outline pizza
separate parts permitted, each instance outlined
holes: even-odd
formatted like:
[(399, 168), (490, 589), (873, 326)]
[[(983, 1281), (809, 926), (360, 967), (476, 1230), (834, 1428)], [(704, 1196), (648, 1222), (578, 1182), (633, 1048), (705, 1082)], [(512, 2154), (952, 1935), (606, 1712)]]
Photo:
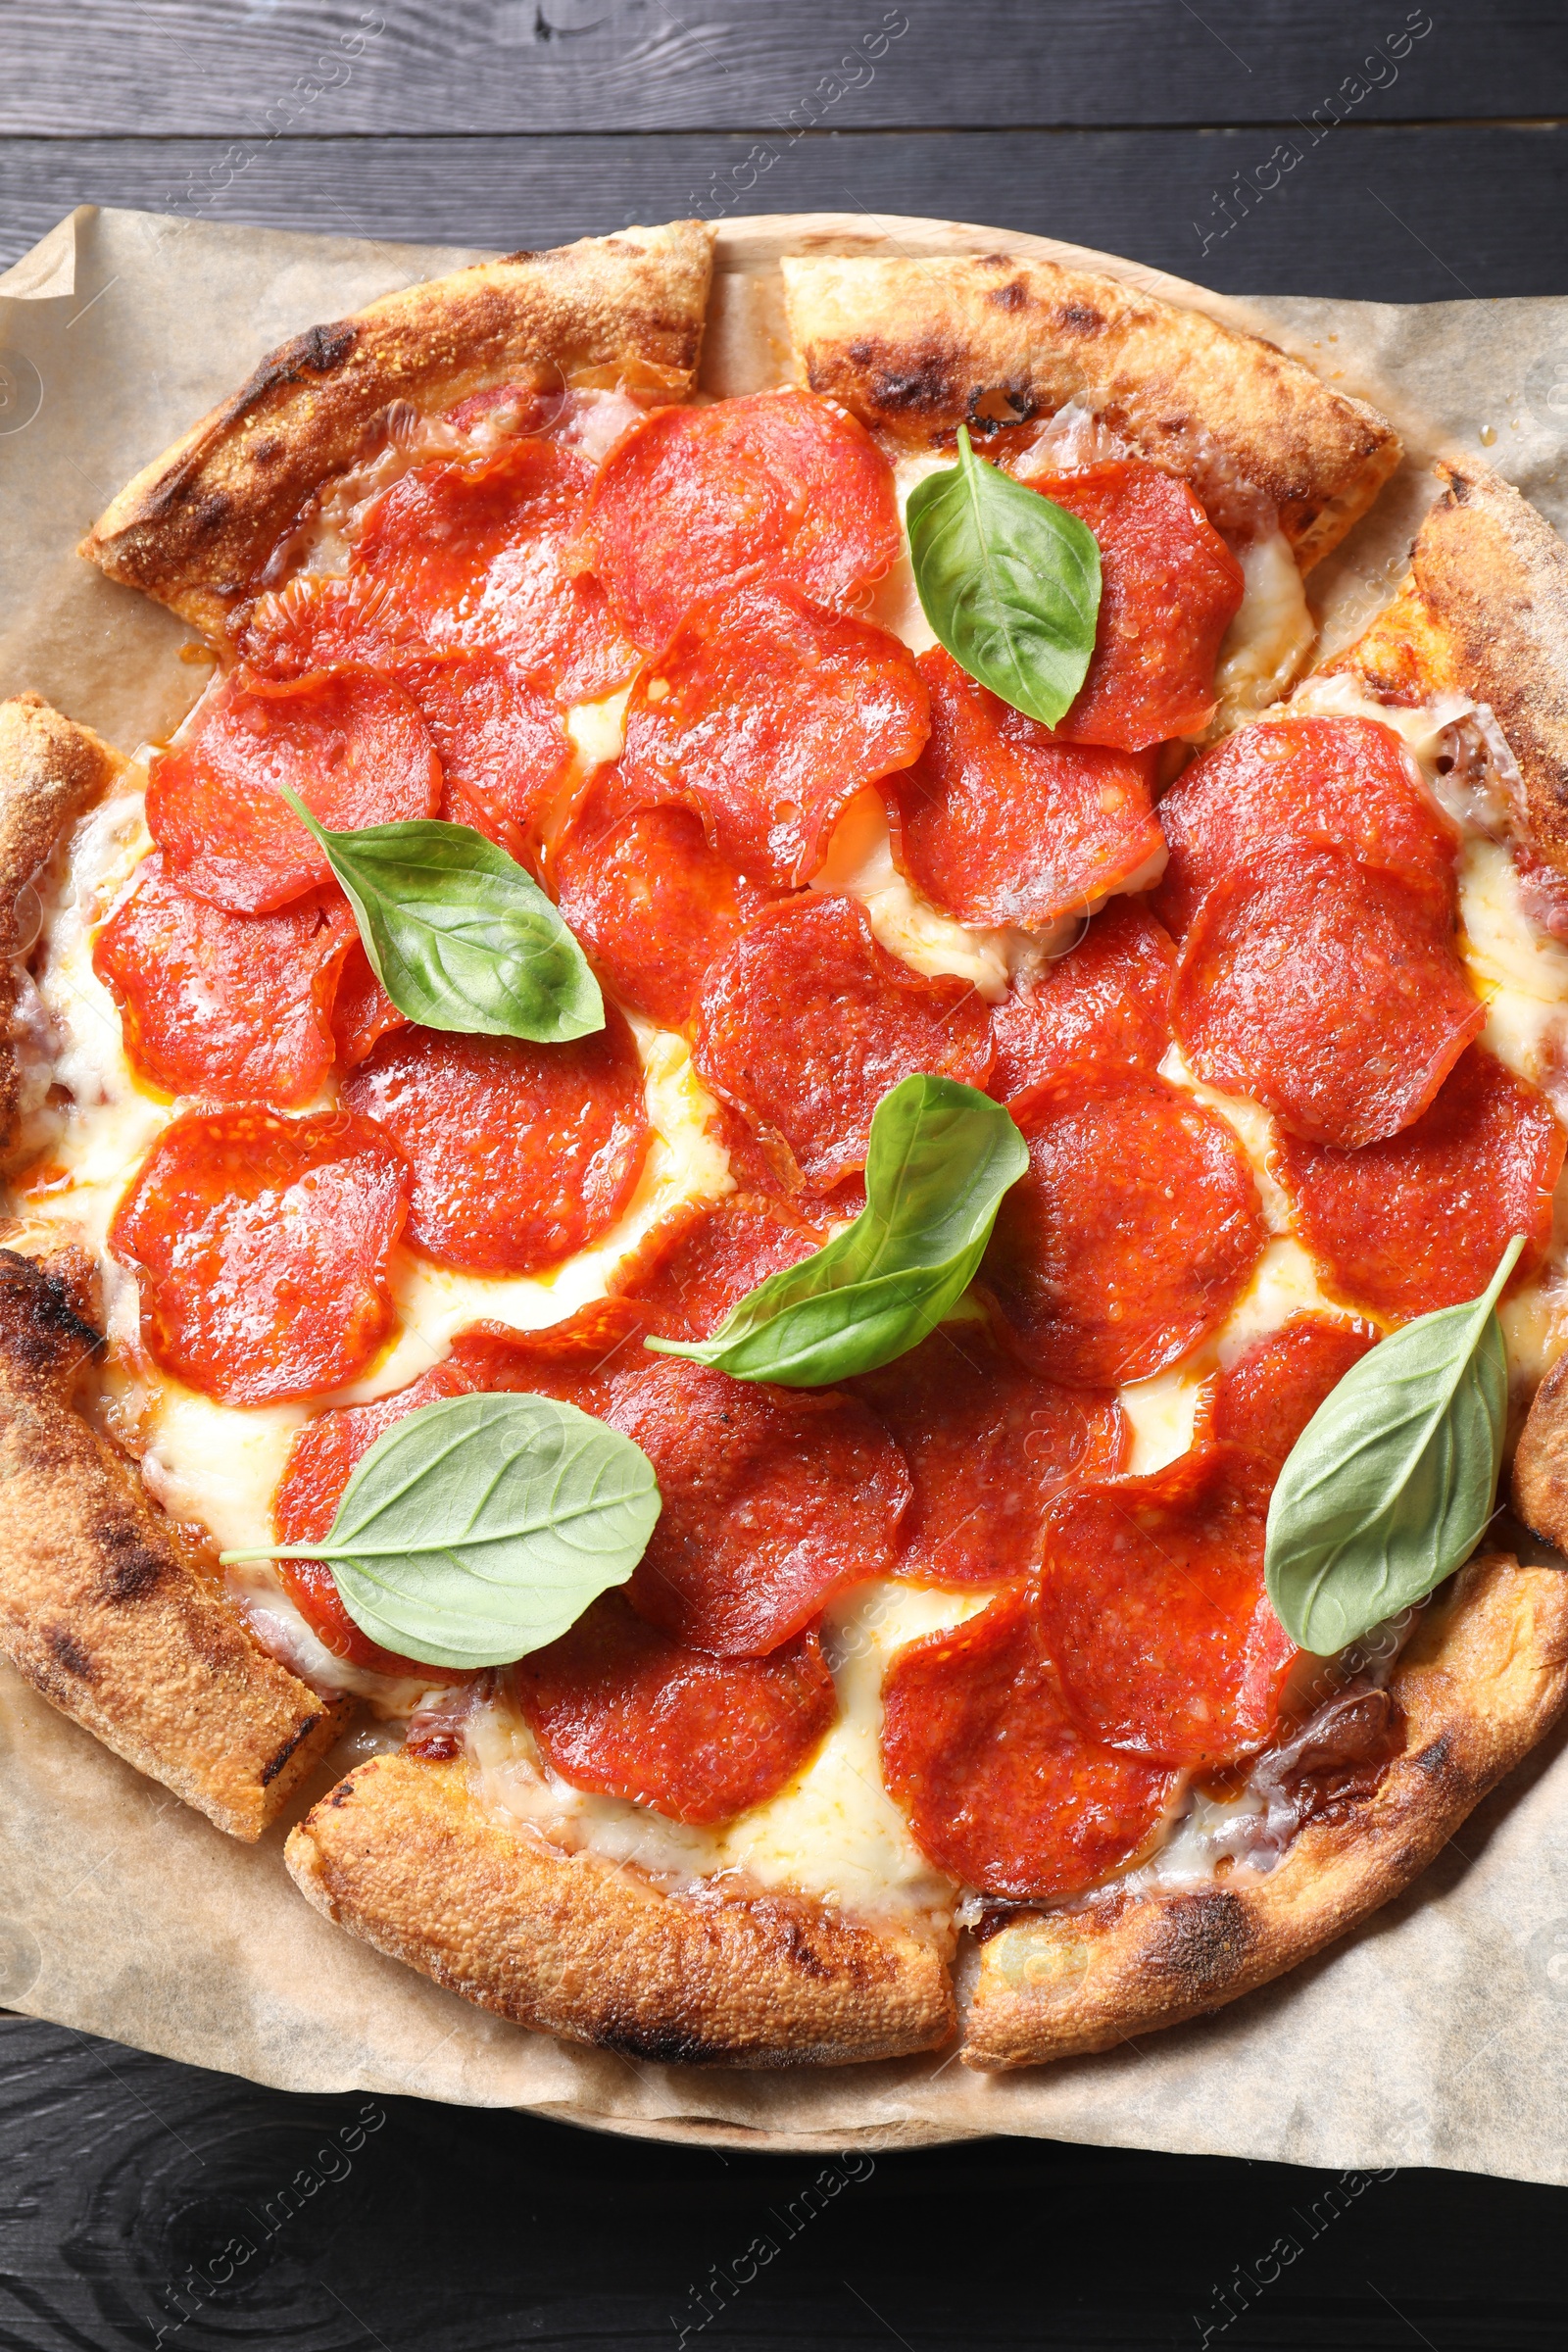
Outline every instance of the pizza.
[[(943, 2051), (994, 2071), (1092, 2050), (1214, 2009), (1319, 1951), (1406, 1886), (1552, 1722), (1568, 1692), (1568, 1584), (1543, 1548), (1568, 1540), (1568, 1235), (1557, 1212), (1568, 1111), (1568, 553), (1502, 479), (1445, 466), (1401, 588), (1356, 643), (1322, 656), (1304, 579), (1373, 505), (1402, 455), (1387, 421), (1272, 346), (1104, 274), (1029, 259), (802, 250), (783, 259), (776, 378), (720, 398), (703, 382), (711, 232), (685, 221), (471, 267), (296, 338), (114, 500), (80, 553), (197, 633), (208, 681), (170, 741), (120, 751), (30, 693), (0, 706), (0, 842), (10, 913), (0, 1110), (10, 1188), (0, 1262), (0, 1650), (55, 1707), (236, 1838), (279, 1821), (300, 1893), (349, 1933), (511, 2021), (640, 2057), (765, 2067)], [(1325, 1416), (1377, 1435), (1402, 1339), (1472, 1306), (1475, 1372), (1522, 1526), (1481, 1514), (1456, 1549), (1446, 1488), (1401, 1535), (1404, 1581), (1345, 1639), (1298, 1641), (1276, 1604), (1271, 1545)], [(525, 1439), (641, 1478), (637, 1542), (508, 1642), (442, 1614), (468, 1534), (354, 1553), (345, 1514), (438, 1430), (469, 1532)], [(425, 872), (423, 963), (409, 951), (412, 842), (476, 894), (463, 924)], [(996, 570), (1034, 637), (965, 621)]]

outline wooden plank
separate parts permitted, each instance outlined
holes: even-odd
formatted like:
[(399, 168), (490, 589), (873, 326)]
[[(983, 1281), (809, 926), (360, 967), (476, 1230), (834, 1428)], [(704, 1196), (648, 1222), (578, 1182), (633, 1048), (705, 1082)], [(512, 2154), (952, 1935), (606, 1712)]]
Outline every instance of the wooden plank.
[(1568, 18), (1558, 0), (1500, 0), (1484, 8), (1409, 6), (1408, 0), (1205, 0), (1201, 10), (1171, 0), (993, 0), (862, 1), (851, 11), (835, 0), (710, 0), (700, 10), (681, 0), (276, 0), (237, 9), (230, 0), (104, 0), (64, 20), (57, 0), (9, 0), (0, 128), (24, 135), (361, 133), (810, 127), (833, 128), (1287, 122), (1335, 105), (1367, 119), (1409, 120), (1568, 114)]
[(1285, 173), (1270, 162), (1281, 139), (1273, 130), (857, 134), (802, 141), (759, 173), (756, 141), (742, 135), (274, 141), (245, 161), (225, 141), (13, 141), (0, 144), (0, 205), (10, 261), (78, 201), (350, 234), (512, 249), (689, 214), (823, 208), (944, 215), (1070, 239), (1131, 256), (1228, 291), (1278, 290), (1393, 301), (1568, 292), (1568, 128), (1343, 127), (1314, 147), (1295, 132), (1301, 160)]
[[(1083, 2352), (1086, 2346), (1198, 2345), (1209, 2333), (1239, 2346), (1464, 2345), (1468, 2352), (1556, 2352), (1561, 2343), (1561, 2191), (1438, 2172), (1348, 2175), (1005, 2138), (904, 2155), (742, 2156), (619, 2139), (533, 2118), (371, 2096), (290, 2097), (19, 2018), (0, 2019), (0, 2344), (19, 2352), (502, 2352), (770, 2347), (920, 2345), (922, 2352)], [(1257, 2262), (1283, 2236), (1287, 2261)]]

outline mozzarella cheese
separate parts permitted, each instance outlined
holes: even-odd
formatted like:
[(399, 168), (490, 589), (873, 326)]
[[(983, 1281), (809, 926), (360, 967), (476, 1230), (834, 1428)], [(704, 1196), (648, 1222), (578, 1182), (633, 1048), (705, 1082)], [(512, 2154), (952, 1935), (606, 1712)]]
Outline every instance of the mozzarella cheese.
[(1244, 600), (1221, 645), (1215, 679), (1219, 702), (1217, 724), (1231, 727), (1279, 700), (1299, 670), (1314, 642), (1316, 630), (1294, 555), (1282, 532), (1277, 529), (1254, 540), (1238, 554), (1244, 576)]
[[(838, 1722), (789, 1788), (718, 1829), (695, 1829), (569, 1787), (545, 1766), (521, 1717), (496, 1698), (469, 1717), (466, 1737), (487, 1799), (551, 1842), (636, 1864), (667, 1886), (717, 1878), (745, 1886), (801, 1888), (858, 1916), (895, 1910), (939, 1926), (951, 1919), (957, 1889), (921, 1856), (880, 1775), (881, 1682), (889, 1658), (906, 1642), (956, 1624), (986, 1604), (988, 1594), (881, 1582), (859, 1588), (829, 1610), (824, 1636), (840, 1702)], [(400, 1253), (392, 1279), (401, 1331), (370, 1372), (330, 1398), (248, 1409), (220, 1404), (149, 1370), (133, 1346), (137, 1301), (125, 1278), (110, 1284), (111, 1407), (139, 1440), (148, 1487), (176, 1517), (202, 1521), (224, 1550), (267, 1545), (271, 1500), (295, 1434), (312, 1409), (390, 1394), (444, 1357), (455, 1331), (479, 1318), (537, 1330), (602, 1294), (616, 1263), (679, 1200), (719, 1198), (734, 1185), (684, 1040), (634, 1020), (655, 1139), (637, 1193), (613, 1232), (546, 1276), (506, 1279), (469, 1276)], [(121, 793), (77, 826), (46, 909), (46, 958), (36, 1000), (24, 1004), (32, 1059), (71, 1099), (18, 1205), (28, 1226), (100, 1248), (125, 1181), (178, 1107), (141, 1084), (124, 1057), (116, 1006), (90, 967), (93, 934), (149, 846), (135, 770)], [(1189, 1446), (1202, 1382), (1253, 1340), (1298, 1312), (1345, 1313), (1324, 1296), (1270, 1165), (1275, 1129), (1265, 1110), (1201, 1086), (1172, 1047), (1161, 1073), (1228, 1120), (1253, 1170), (1270, 1239), (1246, 1293), (1220, 1331), (1177, 1368), (1123, 1388), (1134, 1475), (1157, 1470)], [(1471, 823), (1460, 866), (1463, 952), (1488, 1007), (1487, 1042), (1510, 1067), (1535, 1080), (1568, 1065), (1568, 954), (1528, 920), (1506, 846)], [(859, 897), (883, 945), (918, 972), (960, 976), (994, 1002), (1029, 961), (1070, 948), (1072, 938), (966, 928), (929, 904), (896, 871), (881, 800), (868, 790), (845, 812), (814, 887)], [(1313, 630), (1293, 559), (1277, 533), (1243, 556), (1247, 598), (1222, 651), (1219, 686), (1232, 720), (1274, 701), (1305, 659)], [(383, 1717), (407, 1716), (426, 1687), (351, 1669), (324, 1650), (264, 1559), (230, 1570), (235, 1596), (268, 1645), (319, 1688), (360, 1690)], [(1291, 710), (1357, 711), (1396, 727), (1432, 784), (1446, 730), (1471, 710), (1458, 697), (1413, 711), (1370, 703), (1355, 680), (1335, 676), (1299, 689)], [(1246, 1798), (1192, 1804), (1165, 1852), (1127, 1883), (1196, 1884), (1235, 1845)], [(1536, 1378), (1564, 1345), (1553, 1302), (1564, 1252), (1556, 1248), (1543, 1276), (1503, 1310), (1511, 1364)], [(570, 789), (621, 751), (626, 691), (569, 712)], [(917, 653), (934, 643), (905, 558), (872, 594), (868, 610)], [(311, 552), (314, 569), (337, 568), (356, 511), (415, 457), (401, 448), (321, 521)], [(897, 467), (901, 512), (914, 483), (950, 461), (930, 456)], [(618, 432), (626, 417), (589, 412), (584, 429)]]
[(632, 1804), (578, 1790), (547, 1768), (522, 1718), (501, 1699), (477, 1710), (466, 1725), (466, 1745), (478, 1766), (483, 1795), (557, 1847), (581, 1848), (639, 1867), (671, 1891), (718, 1877), (752, 1887), (800, 1889), (859, 1917), (894, 1911), (924, 1916), (934, 1928), (950, 1916), (956, 1888), (919, 1851), (903, 1814), (884, 1789), (879, 1763), (883, 1675), (889, 1660), (904, 1644), (959, 1623), (985, 1605), (990, 1595), (876, 1582), (858, 1589), (827, 1611), (823, 1637), (838, 1694), (839, 1717), (817, 1750), (784, 1790), (733, 1821), (710, 1829), (674, 1823)]

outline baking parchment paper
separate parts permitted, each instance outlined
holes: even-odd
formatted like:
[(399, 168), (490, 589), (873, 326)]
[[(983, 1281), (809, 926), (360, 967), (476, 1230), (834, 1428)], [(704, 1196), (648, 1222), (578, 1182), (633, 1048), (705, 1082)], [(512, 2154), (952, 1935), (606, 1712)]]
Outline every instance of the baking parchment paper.
[[(656, 2066), (568, 2046), (491, 2018), (333, 1929), (303, 1902), (282, 1868), (283, 1823), (251, 1849), (232, 1842), (0, 1670), (0, 2001), (37, 2017), (292, 2090), (366, 2090), (540, 2111), (625, 2132), (801, 2150), (907, 2145), (997, 2132), (1354, 2169), (1436, 2165), (1568, 2181), (1568, 1759), (1559, 1734), (1481, 1808), (1410, 1892), (1314, 1963), (1212, 2017), (1102, 2056), (988, 2080), (942, 2054), (894, 2064), (779, 2074)], [(180, 658), (183, 624), (76, 559), (74, 542), (114, 493), (288, 335), (477, 256), (81, 208), (0, 280), (0, 695), (31, 686), (127, 750), (170, 729), (208, 674)], [(788, 364), (775, 262), (783, 250), (1012, 251), (1087, 263), (1263, 334), (1395, 417), (1411, 455), (1376, 511), (1310, 582), (1329, 646), (1351, 637), (1396, 585), (1441, 448), (1494, 465), (1568, 529), (1568, 299), (1393, 307), (1297, 298), (1223, 299), (1123, 261), (995, 229), (902, 218), (763, 216), (723, 223), (704, 383), (728, 394), (778, 380)]]

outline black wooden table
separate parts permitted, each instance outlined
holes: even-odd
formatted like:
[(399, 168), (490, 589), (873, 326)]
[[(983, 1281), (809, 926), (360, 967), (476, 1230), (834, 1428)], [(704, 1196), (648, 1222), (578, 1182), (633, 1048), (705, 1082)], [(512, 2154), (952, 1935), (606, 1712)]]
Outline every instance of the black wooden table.
[[(1291, 5), (1236, 0), (407, 0), (361, 6), (294, 0), (0, 0), (0, 266), (82, 200), (367, 235), (514, 248), (683, 214), (828, 208), (955, 216), (1066, 237), (1137, 257), (1218, 287), (1402, 300), (1568, 292), (1568, 21), (1563, 0)], [(881, 2158), (761, 2158), (651, 2147), (527, 2119), (358, 2096), (295, 2099), (16, 2018), (0, 2019), (0, 2345), (12, 2352), (261, 2346), (293, 2352), (504, 2352), (526, 2344), (1179, 2347), (1562, 2347), (1568, 2201), (1557, 2191), (1439, 2173), (1353, 2177), (1011, 2141)]]

